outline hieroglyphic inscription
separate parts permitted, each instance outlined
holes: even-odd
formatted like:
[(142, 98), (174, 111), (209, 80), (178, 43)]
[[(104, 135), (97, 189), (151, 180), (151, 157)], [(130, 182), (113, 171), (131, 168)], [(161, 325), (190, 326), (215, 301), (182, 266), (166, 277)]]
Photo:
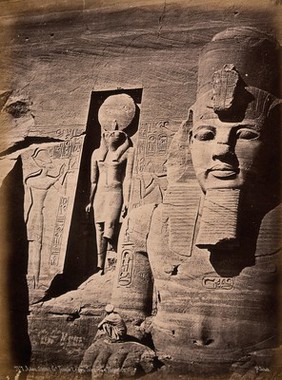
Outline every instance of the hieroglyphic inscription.
[(226, 290), (230, 290), (233, 288), (234, 284), (234, 280), (231, 278), (212, 277), (211, 275), (210, 277), (206, 276), (208, 277), (203, 277), (202, 282), (203, 287), (207, 288), (208, 289), (215, 290), (219, 289)]
[[(157, 172), (165, 172), (166, 170), (163, 165), (165, 161), (164, 155), (166, 157), (167, 150), (173, 134), (170, 130), (169, 121), (161, 121), (159, 122), (153, 122), (141, 124), (139, 132), (137, 159), (138, 172), (150, 172), (152, 168)], [(149, 156), (151, 156), (150, 159), (145, 159)], [(144, 164), (140, 164), (143, 160)]]
[(118, 278), (118, 284), (121, 286), (126, 287), (130, 286), (132, 280), (133, 262), (133, 258), (132, 251), (129, 249), (125, 249), (122, 253), (120, 270)]
[(140, 125), (138, 138), (137, 149), (134, 172), (135, 172), (135, 176), (132, 187), (133, 191), (132, 190), (133, 197), (131, 203), (132, 207), (137, 207), (145, 203), (160, 203), (162, 200), (164, 190), (166, 186), (166, 158), (169, 146), (174, 133), (173, 128), (168, 121), (158, 121), (156, 122), (147, 122)]
[(146, 151), (147, 155), (154, 155), (156, 153), (157, 149), (156, 140), (156, 136), (152, 134), (153, 135), (149, 135), (148, 138), (147, 142)]
[(60, 200), (57, 216), (55, 224), (53, 238), (52, 245), (52, 249), (50, 259), (50, 265), (53, 266), (57, 266), (59, 261), (59, 255), (61, 247), (62, 241), (63, 230), (64, 228), (67, 210), (68, 202), (68, 198), (66, 197), (61, 197)]
[[(64, 185), (65, 192), (60, 198), (53, 233), (51, 248), (50, 262), (50, 266), (54, 268), (59, 266), (60, 260), (60, 253), (62, 249), (62, 244), (64, 240), (66, 220), (68, 215), (71, 212), (68, 210), (71, 205), (70, 197), (66, 192), (68, 188), (72, 182), (72, 173), (78, 174), (79, 158), (82, 148), (82, 140), (76, 137), (69, 141), (65, 141), (52, 147), (50, 151), (50, 154), (53, 159), (62, 160), (66, 161), (66, 175), (61, 184)], [(69, 183), (67, 183), (68, 179), (68, 176), (70, 176)], [(74, 194), (72, 194), (73, 199)]]
[(168, 144), (168, 138), (167, 134), (162, 133), (158, 135), (157, 140), (157, 149), (158, 153), (162, 154), (167, 152)]
[(60, 128), (55, 131), (56, 137), (61, 138), (65, 140), (68, 140), (81, 135), (84, 133), (85, 130), (86, 129), (77, 127), (78, 128)]
[(74, 140), (68, 141), (63, 142), (55, 146), (50, 150), (50, 154), (53, 158), (57, 159), (64, 158), (69, 158), (76, 155), (76, 154), (80, 152), (82, 145), (82, 143), (80, 139), (75, 138)]
[(63, 141), (66, 141), (83, 136), (84, 136), (85, 132), (85, 126), (83, 125), (76, 124), (75, 126), (71, 125), (66, 126), (58, 128), (53, 130), (53, 126), (43, 125), (36, 125), (36, 128), (31, 128), (29, 131), (29, 136), (36, 136), (41, 137), (45, 136), (51, 138), (59, 139)]

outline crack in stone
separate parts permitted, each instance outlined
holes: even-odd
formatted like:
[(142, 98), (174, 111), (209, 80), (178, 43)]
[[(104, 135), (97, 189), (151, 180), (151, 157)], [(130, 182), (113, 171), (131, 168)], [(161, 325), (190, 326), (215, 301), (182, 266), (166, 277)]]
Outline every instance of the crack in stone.
[(158, 37), (160, 36), (163, 25), (163, 23), (166, 13), (166, 0), (164, 2), (164, 3), (161, 16), (160, 16), (158, 21), (159, 25), (158, 30)]
[(45, 137), (26, 137), (21, 141), (16, 143), (12, 146), (5, 150), (1, 152), (0, 153), (0, 159), (19, 151), (23, 150), (29, 147), (34, 144), (54, 143), (57, 142), (62, 142), (65, 140), (55, 138)]

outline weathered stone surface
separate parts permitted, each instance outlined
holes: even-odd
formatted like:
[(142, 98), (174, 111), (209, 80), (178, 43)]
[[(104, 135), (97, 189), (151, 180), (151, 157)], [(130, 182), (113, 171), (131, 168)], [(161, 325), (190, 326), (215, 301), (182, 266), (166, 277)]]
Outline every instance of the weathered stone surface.
[[(107, 2), (96, 3), (66, 1), (61, 7), (47, 1), (33, 14), (25, 13), (31, 10), (29, 3), (24, 5), (15, 18), (10, 6), (5, 10), (6, 1), (0, 3), (6, 17), (1, 17), (1, 53), (5, 58), (0, 62), (2, 88), (14, 89), (32, 102), (28, 107), (34, 122), (15, 126), (10, 119), (4, 134), (12, 134), (9, 144), (1, 133), (5, 160), (10, 160), (3, 176), (7, 173), (20, 177), (21, 161), (14, 162), (21, 152), (27, 158), (32, 144), (51, 144), (72, 141), (87, 132), (75, 200), (73, 204), (73, 220), (69, 224), (68, 245), (63, 272), (50, 295), (75, 288), (95, 271), (94, 226), (85, 213), (88, 196), (91, 152), (98, 147), (100, 136), (98, 121), (95, 117), (93, 98), (102, 90), (114, 91), (117, 87), (133, 89), (143, 87), (138, 143), (135, 135), (133, 142), (137, 149), (132, 186), (131, 208), (150, 203), (165, 203), (150, 214), (147, 208), (134, 222), (141, 235), (135, 234), (140, 251), (138, 259), (123, 246), (122, 270), (116, 270), (122, 285), (118, 290), (123, 296), (115, 296), (125, 315), (137, 307), (139, 322), (144, 317), (143, 302), (147, 315), (152, 309), (159, 314), (152, 330), (160, 357), (167, 357), (166, 349), (171, 350), (173, 360), (186, 355), (189, 359), (188, 367), (193, 371), (192, 356), (196, 349), (201, 361), (212, 359), (212, 365), (226, 355), (235, 333), (239, 348), (250, 339), (254, 329), (268, 335), (263, 310), (268, 309), (269, 319), (274, 306), (276, 259), (278, 255), (279, 227), (275, 208), (264, 215), (259, 233), (255, 255), (244, 254), (253, 250), (256, 241), (257, 221), (248, 215), (238, 224), (242, 226), (239, 234), (252, 250), (241, 249), (235, 252), (202, 252), (194, 247), (201, 217), (201, 209), (198, 204), (200, 190), (196, 185), (188, 144), (188, 127), (181, 128), (177, 140), (172, 138), (196, 96), (196, 77), (198, 56), (202, 48), (214, 34), (231, 26), (254, 25), (271, 32), (276, 29), (278, 34), (282, 23), (273, 24), (273, 18), (279, 18), (278, 7), (272, 2), (261, 2), (253, 9), (234, 1), (221, 8), (218, 1), (192, 3), (177, 1)], [(76, 365), (89, 343), (85, 338), (90, 330), (94, 332), (102, 312), (102, 308), (112, 294), (107, 278), (99, 280), (94, 277), (84, 288), (45, 303), (32, 310), (29, 330), (36, 362), (39, 366), (44, 360), (47, 369), (57, 352), (57, 363), (69, 365), (72, 351)], [(216, 344), (221, 345), (210, 333), (214, 325), (228, 327), (235, 313), (238, 318), (247, 318), (246, 326), (237, 325), (232, 333), (224, 337), (222, 355), (216, 356)], [(215, 85), (217, 99), (208, 104), (219, 112), (233, 108), (238, 88), (236, 83), (224, 101)], [(47, 196), (52, 206), (43, 212), (51, 214), (46, 231), (48, 240), (55, 216), (51, 211), (58, 200), (58, 193), (52, 188)], [(9, 201), (17, 211), (12, 216), (14, 231), (19, 229), (21, 213), (19, 205), (23, 194), (21, 189), (18, 198)], [(140, 229), (142, 215), (148, 216), (153, 227), (148, 241)], [(175, 321), (164, 318), (164, 326), (157, 320), (171, 313), (178, 313), (175, 328), (171, 327)], [(14, 276), (13, 285), (16, 294), (23, 285), (21, 277)], [(24, 104), (18, 103), (12, 110), (13, 118), (26, 109)], [(40, 329), (49, 323), (49, 317), (52, 321), (44, 333), (42, 344), (37, 343)], [(63, 334), (71, 335), (69, 330), (73, 322), (75, 339), (63, 340)], [(269, 203), (261, 196), (260, 209), (269, 209)], [(151, 269), (155, 278), (155, 293), (152, 301)], [(250, 294), (250, 302), (239, 304), (244, 293)], [(215, 69), (217, 79), (222, 77), (223, 64)], [(26, 272), (25, 264), (21, 258), (20, 273)], [(166, 161), (169, 146), (173, 147), (169, 153), (170, 164)], [(67, 189), (75, 197), (74, 186)], [(59, 337), (51, 334), (59, 327)], [(78, 318), (71, 321), (66, 320), (70, 315)], [(86, 328), (77, 328), (82, 325), (87, 317)], [(49, 258), (52, 251), (48, 250), (44, 258)], [(6, 99), (9, 93), (4, 91), (2, 99)], [(18, 243), (15, 251), (22, 253)], [(22, 140), (23, 146), (13, 145)], [(187, 325), (182, 320), (191, 318)], [(130, 298), (132, 288), (135, 297)], [(144, 290), (138, 294), (140, 285)]]
[(92, 372), (92, 379), (110, 376), (121, 377), (133, 377), (138, 374), (150, 373), (155, 368), (154, 364), (155, 354), (153, 350), (137, 342), (130, 342), (110, 343), (101, 339), (94, 342), (86, 351), (79, 367), (79, 372)]
[[(29, 331), (32, 338), (32, 345), (33, 355), (32, 368), (36, 370), (52, 369), (52, 367), (58, 367), (63, 371), (69, 369), (77, 370), (78, 366), (82, 359), (83, 354), (92, 342), (96, 333), (95, 319), (87, 317), (71, 320), (67, 320), (67, 315), (53, 315), (43, 320), (42, 316), (29, 316)], [(97, 324), (99, 319), (96, 319)]]
[(58, 273), (62, 273), (64, 265), (67, 245), (77, 181), (83, 142), (83, 137), (76, 137), (69, 141), (60, 143), (59, 144), (34, 146), (28, 151), (22, 154), (25, 191), (25, 218), (27, 229), (27, 237), (29, 244), (29, 249), (28, 278), (30, 289), (30, 297), (32, 298), (35, 290), (34, 298), (43, 297), (44, 293), (49, 287), (52, 280)]
[(29, 132), (34, 126), (34, 118), (31, 111), (31, 105), (32, 103), (27, 94), (21, 94), (11, 90), (7, 91), (0, 92), (0, 118), (2, 137), (0, 140), (0, 151), (2, 154), (9, 149), (11, 150), (14, 145), (24, 140), (28, 136)]
[(105, 306), (110, 301), (113, 281), (114, 270), (107, 271), (102, 277), (98, 272), (90, 277), (76, 289), (60, 296), (33, 306), (32, 309), (32, 313), (37, 315), (42, 314), (42, 319), (46, 318), (46, 314), (63, 314), (67, 316), (74, 314), (96, 316), (101, 316)]
[[(10, 39), (3, 39), (2, 52), (9, 58), (2, 63), (3, 72), (14, 76), (12, 82), (19, 89), (23, 88), (32, 95), (33, 105), (32, 109), (37, 125), (31, 132), (43, 136), (49, 135), (59, 128), (84, 128), (87, 117), (89, 98), (92, 89), (134, 88), (143, 83), (147, 94), (144, 98), (143, 116), (149, 121), (170, 119), (178, 122), (185, 118), (187, 106), (193, 103), (196, 86), (197, 60), (200, 49), (217, 32), (235, 23), (246, 25), (259, 24), (262, 29), (272, 29), (270, 23), (278, 8), (266, 1), (254, 5), (254, 9), (245, 8), (237, 2), (229, 2), (218, 11), (218, 2), (206, 4), (196, 3), (192, 6), (185, 3), (171, 1), (167, 2), (165, 8), (163, 1), (143, 2), (138, 1), (134, 5), (122, 2), (113, 6), (109, 4), (86, 4), (83, 13), (81, 3), (75, 12), (68, 0), (62, 10), (70, 8), (71, 13), (60, 12), (59, 3), (52, 14), (42, 13), (29, 17), (22, 17), (26, 10), (22, 9), (16, 25), (11, 20), (3, 19), (4, 30), (11, 29)], [(176, 103), (170, 100), (178, 99)]]
[[(97, 325), (101, 320), (104, 310), (105, 305), (110, 301), (113, 281), (113, 271), (107, 271), (103, 276), (96, 274), (92, 276), (80, 286), (77, 290), (68, 292), (63, 295), (44, 302), (33, 305), (30, 309), (29, 324), (29, 330), (31, 342), (33, 349), (33, 358), (31, 368), (33, 370), (52, 371), (53, 366), (55, 368), (59, 367), (63, 371), (67, 371), (72, 365), (75, 372), (82, 359), (84, 353), (91, 344), (97, 332)], [(69, 359), (74, 356), (74, 360)]]

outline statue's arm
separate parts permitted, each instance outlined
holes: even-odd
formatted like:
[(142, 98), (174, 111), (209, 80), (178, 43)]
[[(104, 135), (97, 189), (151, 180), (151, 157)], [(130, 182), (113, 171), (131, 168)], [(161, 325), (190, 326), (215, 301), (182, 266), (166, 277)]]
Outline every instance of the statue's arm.
[(91, 182), (89, 201), (88, 205), (86, 207), (86, 211), (89, 212), (93, 206), (94, 196), (96, 191), (98, 179), (99, 171), (98, 173), (97, 155), (97, 151), (95, 150), (92, 155), (91, 160), (91, 167), (90, 184)]
[(127, 151), (127, 155), (126, 168), (125, 175), (123, 183), (123, 204), (124, 204), (122, 212), (122, 217), (125, 217), (128, 209), (129, 204), (131, 187), (133, 170), (134, 156), (134, 148), (130, 147)]
[(119, 160), (124, 154), (128, 149), (130, 147), (130, 143), (129, 138), (127, 134), (125, 134), (125, 139), (124, 143), (123, 143), (117, 148), (116, 153), (117, 160)]
[(98, 324), (97, 328), (100, 329), (105, 322), (106, 322), (105, 319), (105, 318)]
[(103, 320), (99, 323), (97, 327), (98, 327), (98, 329), (102, 327), (105, 323), (112, 323), (113, 321), (113, 317), (111, 315), (110, 313), (110, 315), (106, 315)]

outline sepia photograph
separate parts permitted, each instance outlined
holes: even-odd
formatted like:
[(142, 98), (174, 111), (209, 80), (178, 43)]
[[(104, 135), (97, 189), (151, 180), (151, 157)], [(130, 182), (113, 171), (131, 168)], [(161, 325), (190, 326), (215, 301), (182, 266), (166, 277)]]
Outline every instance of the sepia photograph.
[(0, 0), (0, 248), (0, 380), (92, 380), (96, 379), (187, 380), (274, 380), (282, 378), (282, 260), (281, 182), (281, 90), (282, 0), (41, 0)]

